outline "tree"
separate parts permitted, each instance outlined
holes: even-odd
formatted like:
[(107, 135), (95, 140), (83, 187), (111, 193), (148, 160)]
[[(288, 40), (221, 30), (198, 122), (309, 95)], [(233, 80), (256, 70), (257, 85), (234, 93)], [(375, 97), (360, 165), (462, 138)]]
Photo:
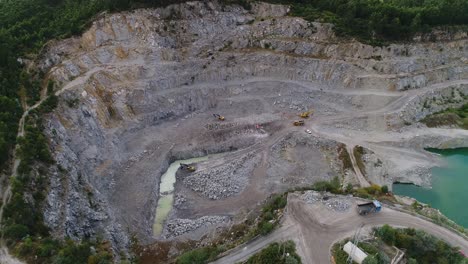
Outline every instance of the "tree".
[(396, 234), (396, 230), (389, 226), (389, 225), (386, 224), (379, 229), (378, 228), (378, 233), (384, 242), (390, 245), (394, 245), (395, 244)]
[(366, 257), (362, 263), (363, 264), (379, 264), (379, 263), (376, 257), (371, 255), (370, 255)]
[(381, 188), (382, 193), (387, 194), (388, 192), (388, 186), (387, 185), (383, 185)]

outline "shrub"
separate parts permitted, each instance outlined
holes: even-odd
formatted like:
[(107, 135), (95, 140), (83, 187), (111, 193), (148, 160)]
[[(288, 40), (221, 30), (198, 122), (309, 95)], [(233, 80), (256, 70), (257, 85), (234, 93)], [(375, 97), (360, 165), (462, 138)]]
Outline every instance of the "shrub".
[(389, 186), (383, 185), (381, 188), (382, 193), (387, 194), (389, 192), (388, 187)]
[(396, 236), (396, 232), (393, 228), (388, 225), (385, 225), (378, 229), (377, 234), (384, 242), (390, 245), (394, 245), (395, 243)]
[(7, 238), (15, 240), (19, 240), (23, 238), (27, 235), (28, 235), (29, 231), (28, 227), (24, 225), (20, 224), (13, 224), (11, 225), (6, 227), (3, 232), (4, 232), (4, 236)]
[(336, 176), (330, 181), (319, 181), (313, 184), (312, 189), (316, 191), (327, 191), (333, 193), (342, 193), (341, 188), (341, 186), (339, 178)]
[(179, 264), (203, 264), (209, 262), (209, 261), (214, 259), (220, 253), (220, 249), (219, 248), (215, 246), (216, 247), (205, 247), (189, 251), (183, 254), (177, 258), (176, 263)]
[(300, 264), (302, 259), (297, 255), (295, 245), (293, 241), (288, 241), (283, 243), (273, 243), (248, 259), (245, 263), (248, 264), (273, 264), (271, 263), (280, 264)]
[(268, 222), (260, 222), (260, 233), (263, 235), (265, 235), (269, 233), (274, 229), (274, 225), (272, 223)]

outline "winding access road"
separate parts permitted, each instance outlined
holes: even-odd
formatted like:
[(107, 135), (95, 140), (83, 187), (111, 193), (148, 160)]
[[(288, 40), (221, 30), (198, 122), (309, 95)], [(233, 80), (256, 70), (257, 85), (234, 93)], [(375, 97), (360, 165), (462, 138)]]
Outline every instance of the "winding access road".
[(291, 194), (288, 199), (288, 203), (282, 227), (267, 236), (256, 239), (231, 251), (230, 254), (213, 262), (213, 264), (230, 263), (237, 263), (245, 260), (269, 244), (275, 242), (290, 240), (295, 241), (298, 253), (301, 256), (303, 263), (312, 264), (317, 264), (330, 263), (331, 258), (330, 251), (333, 244), (347, 237), (352, 237), (358, 228), (362, 226), (368, 228), (387, 224), (399, 227), (408, 227), (423, 230), (445, 241), (454, 246), (460, 247), (463, 252), (468, 252), (468, 240), (460, 235), (452, 231), (419, 217), (389, 208), (384, 207), (381, 212), (365, 216), (358, 215), (354, 208), (358, 200), (350, 197), (351, 208), (345, 212), (338, 212), (330, 210), (320, 203), (312, 204), (308, 204), (295, 194)]

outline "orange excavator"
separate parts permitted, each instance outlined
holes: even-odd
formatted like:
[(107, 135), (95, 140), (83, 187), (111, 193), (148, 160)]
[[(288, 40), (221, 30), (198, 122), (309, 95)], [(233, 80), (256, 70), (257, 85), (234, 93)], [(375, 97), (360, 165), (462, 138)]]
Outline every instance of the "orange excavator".
[(191, 165), (181, 163), (180, 165), (180, 169), (181, 168), (190, 172), (192, 172), (196, 171), (196, 168), (193, 166), (189, 166)]
[(314, 113), (314, 111), (312, 110), (304, 112), (303, 112), (298, 115), (302, 118), (310, 118), (308, 117)]
[(218, 114), (214, 114), (212, 115), (220, 121), (224, 121), (225, 119), (225, 117)]

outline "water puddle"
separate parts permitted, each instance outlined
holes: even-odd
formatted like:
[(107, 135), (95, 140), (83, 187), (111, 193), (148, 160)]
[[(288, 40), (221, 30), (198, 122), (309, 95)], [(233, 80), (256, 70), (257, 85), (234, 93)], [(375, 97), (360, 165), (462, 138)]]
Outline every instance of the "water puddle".
[(172, 162), (166, 172), (162, 175), (161, 180), (159, 194), (160, 195), (156, 209), (156, 213), (155, 220), (153, 226), (153, 236), (159, 236), (162, 232), (163, 226), (166, 219), (171, 210), (173, 205), (174, 195), (174, 185), (176, 181), (176, 173), (179, 168), (181, 163), (187, 164), (196, 163), (208, 160), (209, 156), (194, 158), (183, 160), (179, 160)]

